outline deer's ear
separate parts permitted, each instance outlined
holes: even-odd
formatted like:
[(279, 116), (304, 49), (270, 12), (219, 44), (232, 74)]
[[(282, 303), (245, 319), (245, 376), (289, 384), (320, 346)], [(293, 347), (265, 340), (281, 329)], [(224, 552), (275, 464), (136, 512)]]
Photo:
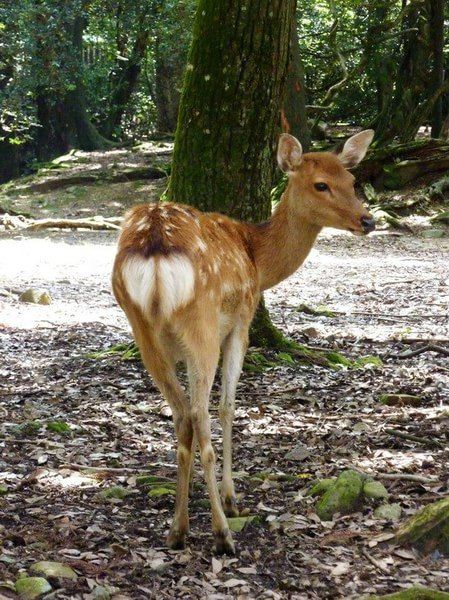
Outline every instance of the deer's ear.
[(336, 152), (338, 157), (345, 167), (349, 168), (354, 167), (361, 162), (361, 161), (365, 156), (369, 146), (373, 139), (375, 131), (368, 129), (356, 134), (347, 140), (342, 149)]
[(302, 160), (303, 149), (300, 143), (296, 138), (289, 134), (284, 133), (280, 136), (278, 145), (277, 156), (278, 165), (282, 171), (288, 173), (296, 170), (299, 166)]

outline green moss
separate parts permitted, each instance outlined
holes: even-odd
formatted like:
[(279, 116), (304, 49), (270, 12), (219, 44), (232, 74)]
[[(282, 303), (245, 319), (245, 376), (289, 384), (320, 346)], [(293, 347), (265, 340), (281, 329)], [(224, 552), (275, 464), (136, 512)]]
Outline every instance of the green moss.
[(449, 600), (449, 593), (443, 592), (431, 588), (414, 587), (395, 593), (382, 596), (372, 595), (365, 597), (366, 600)]
[(53, 422), (48, 422), (46, 426), (48, 431), (50, 431), (61, 435), (68, 434), (72, 431), (70, 427), (66, 422), (62, 421), (51, 421)]
[(313, 496), (318, 496), (323, 494), (336, 482), (337, 478), (333, 477), (334, 478), (325, 478), (320, 480), (316, 483), (308, 490), (307, 495)]
[(446, 498), (430, 504), (420, 510), (403, 524), (396, 534), (396, 541), (400, 544), (411, 544), (423, 552), (428, 553), (436, 549), (447, 556), (449, 556), (449, 498)]
[(335, 482), (330, 486), (316, 505), (316, 511), (321, 520), (332, 520), (334, 514), (338, 513), (343, 514), (347, 514), (356, 509), (360, 501), (362, 493), (364, 480), (362, 475), (352, 470), (348, 470), (342, 472)]

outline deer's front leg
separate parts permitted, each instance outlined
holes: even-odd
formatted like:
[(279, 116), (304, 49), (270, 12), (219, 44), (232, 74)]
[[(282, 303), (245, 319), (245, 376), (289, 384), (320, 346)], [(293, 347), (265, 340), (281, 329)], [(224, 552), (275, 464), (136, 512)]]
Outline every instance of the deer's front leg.
[(222, 502), (226, 516), (238, 516), (234, 486), (232, 475), (232, 428), (235, 410), (235, 399), (237, 384), (239, 379), (248, 342), (248, 328), (242, 325), (235, 328), (228, 336), (223, 345), (222, 382), (221, 399), (219, 409), (219, 414), (223, 432), (223, 470), (221, 490)]

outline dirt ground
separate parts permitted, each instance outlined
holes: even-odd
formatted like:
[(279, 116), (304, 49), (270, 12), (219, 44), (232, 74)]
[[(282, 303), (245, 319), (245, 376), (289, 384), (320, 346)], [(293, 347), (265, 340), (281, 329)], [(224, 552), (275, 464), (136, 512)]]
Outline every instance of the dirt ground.
[[(213, 558), (207, 497), (198, 464), (190, 506), (191, 534), (186, 551), (168, 551), (164, 544), (172, 516), (175, 449), (171, 419), (164, 412), (160, 397), (139, 363), (114, 357), (92, 358), (91, 353), (131, 339), (127, 322), (111, 296), (109, 279), (116, 237), (114, 232), (48, 232), (37, 234), (16, 231), (0, 233), (0, 482), (7, 491), (0, 499), (0, 581), (12, 583), (37, 560), (56, 560), (74, 568), (78, 579), (51, 579), (55, 598), (231, 598), (354, 599), (370, 593), (388, 593), (417, 583), (448, 591), (449, 560), (436, 552), (425, 557), (393, 543), (392, 534), (398, 524), (373, 518), (374, 503), (364, 505), (359, 512), (321, 523), (306, 492), (314, 479), (332, 476), (351, 467), (380, 478), (389, 490), (390, 501), (402, 505), (401, 522), (421, 506), (448, 495), (449, 366), (447, 357), (429, 352), (402, 361), (397, 355), (418, 345), (417, 340), (439, 340), (447, 346), (449, 335), (449, 238), (431, 239), (381, 232), (364, 239), (333, 233), (323, 234), (303, 269), (266, 296), (274, 319), (293, 339), (312, 346), (337, 350), (352, 359), (372, 354), (384, 361), (381, 367), (327, 369), (284, 362), (261, 373), (244, 373), (239, 384), (234, 435), (236, 484), (240, 507), (259, 517), (234, 536), (238, 550), (236, 558)], [(46, 306), (19, 303), (17, 293), (31, 286), (49, 291), (53, 303)], [(378, 401), (381, 393), (412, 393), (420, 396), (419, 406), (385, 406)], [(220, 430), (217, 417), (217, 385), (212, 405), (214, 443), (220, 454)], [(334, 311), (333, 316), (311, 316), (297, 310), (301, 303)], [(161, 483), (152, 494), (137, 478), (143, 473), (160, 478)], [(382, 474), (420, 474), (428, 483), (382, 478)], [(128, 493), (121, 499), (100, 494), (116, 484)], [(388, 428), (420, 436), (419, 443), (387, 433)], [(68, 431), (59, 433), (50, 427), (55, 421), (68, 424)], [(79, 466), (111, 468), (93, 472)], [(4, 597), (16, 597), (3, 588)], [(34, 428), (23, 426), (38, 421)]]

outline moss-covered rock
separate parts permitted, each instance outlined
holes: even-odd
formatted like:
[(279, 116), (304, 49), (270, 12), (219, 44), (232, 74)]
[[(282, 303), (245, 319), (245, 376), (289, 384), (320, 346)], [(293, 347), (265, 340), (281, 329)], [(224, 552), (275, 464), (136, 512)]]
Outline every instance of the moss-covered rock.
[(384, 485), (377, 481), (369, 480), (364, 483), (363, 488), (363, 492), (367, 497), (377, 499), (388, 499), (388, 492)]
[(19, 597), (24, 600), (34, 600), (51, 591), (52, 587), (47, 580), (41, 577), (25, 577), (27, 576), (18, 578), (15, 584), (15, 590)]
[(442, 553), (449, 557), (449, 497), (428, 505), (420, 510), (403, 524), (396, 533), (396, 540), (398, 544), (410, 544), (426, 554), (438, 549)]
[(321, 495), (324, 493), (336, 482), (337, 478), (333, 477), (334, 478), (326, 478), (319, 480), (308, 490), (308, 495), (312, 496), (316, 496)]
[(348, 470), (342, 472), (334, 484), (330, 486), (316, 505), (316, 511), (321, 520), (332, 520), (333, 515), (337, 513), (343, 514), (347, 514), (356, 509), (360, 502), (363, 490), (364, 479), (362, 475), (352, 470)]
[(39, 561), (31, 566), (30, 570), (36, 573), (50, 577), (68, 579), (76, 580), (77, 576), (71, 567), (67, 566), (62, 563), (53, 561)]
[(133, 493), (126, 488), (116, 485), (118, 486), (112, 486), (103, 490), (97, 494), (97, 497), (101, 499), (112, 499), (121, 500), (125, 499), (129, 495)]
[(379, 506), (374, 510), (373, 514), (374, 518), (378, 519), (382, 519), (391, 521), (395, 521), (399, 519), (401, 515), (402, 511), (401, 506), (397, 503), (384, 503)]

